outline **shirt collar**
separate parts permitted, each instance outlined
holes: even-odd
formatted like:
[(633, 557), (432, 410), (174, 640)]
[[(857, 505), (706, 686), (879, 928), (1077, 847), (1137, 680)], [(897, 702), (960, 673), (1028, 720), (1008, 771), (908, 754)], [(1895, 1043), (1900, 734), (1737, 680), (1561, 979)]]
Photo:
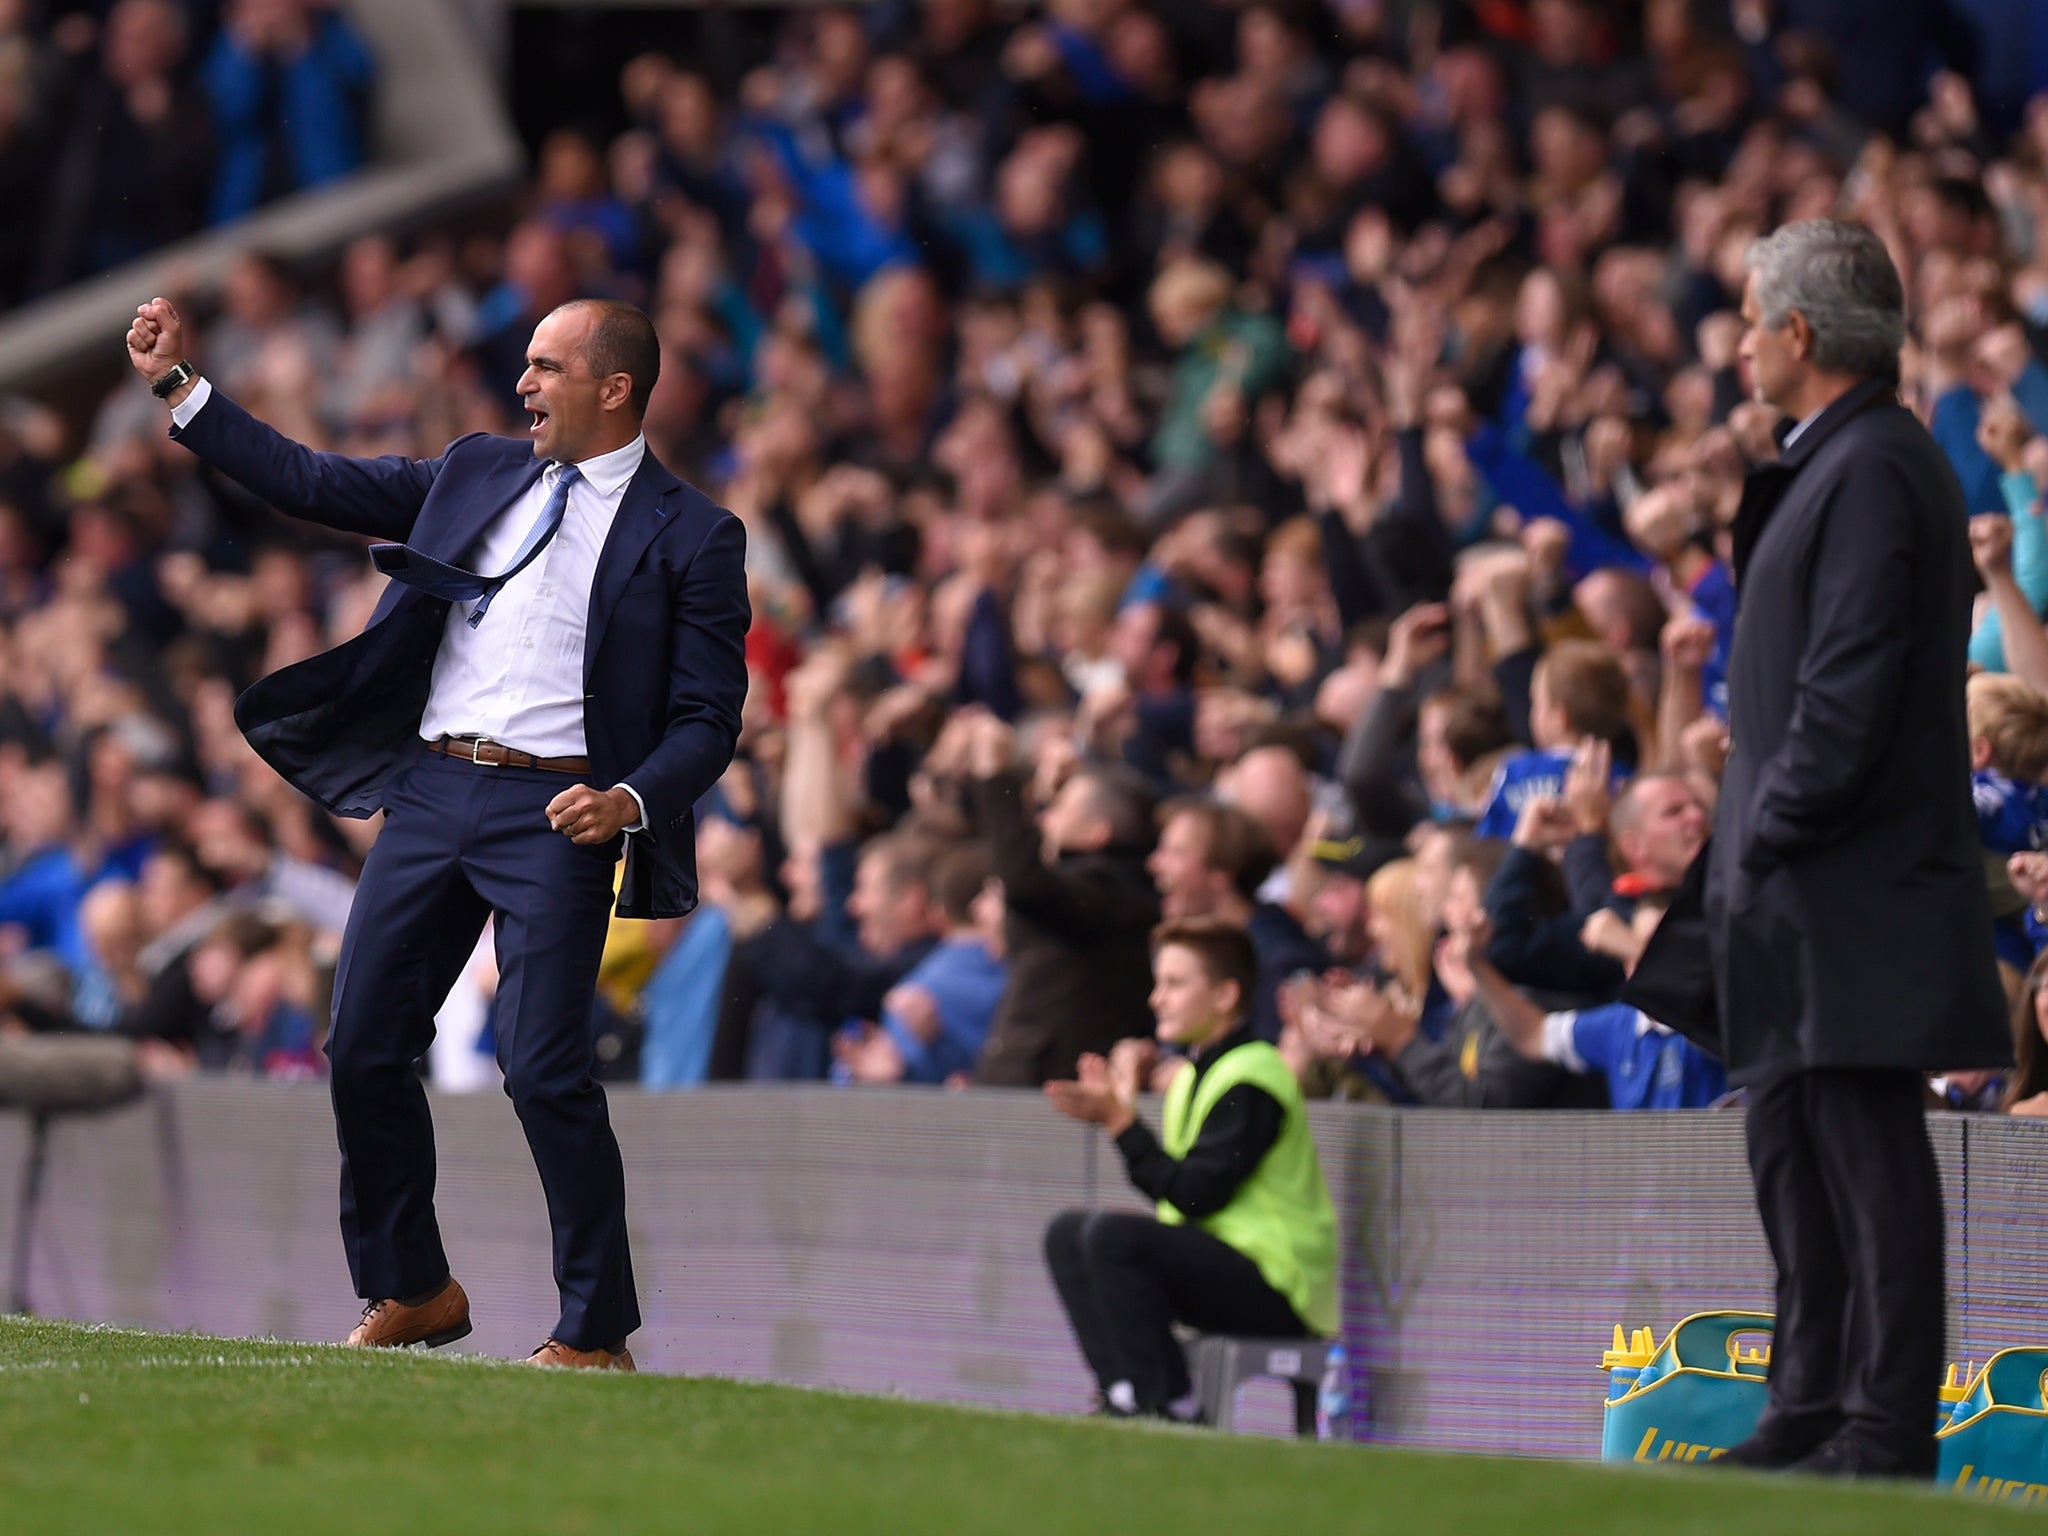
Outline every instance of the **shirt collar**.
[(630, 443), (618, 449), (583, 461), (577, 466), (585, 482), (605, 501), (617, 501), (643, 461), (646, 451), (645, 436), (636, 436)]
[(1820, 410), (1815, 411), (1803, 418), (1787, 432), (1780, 445), (1781, 449), (1789, 449), (1826, 410), (1825, 406)]

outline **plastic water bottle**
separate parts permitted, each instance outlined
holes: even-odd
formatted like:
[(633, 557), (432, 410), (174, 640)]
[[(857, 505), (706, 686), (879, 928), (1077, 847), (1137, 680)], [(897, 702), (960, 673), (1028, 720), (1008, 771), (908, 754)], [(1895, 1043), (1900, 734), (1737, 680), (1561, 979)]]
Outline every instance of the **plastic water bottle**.
[(1327, 1353), (1325, 1370), (1322, 1376), (1317, 1397), (1316, 1433), (1319, 1440), (1351, 1439), (1351, 1400), (1348, 1355), (1342, 1345), (1332, 1345)]

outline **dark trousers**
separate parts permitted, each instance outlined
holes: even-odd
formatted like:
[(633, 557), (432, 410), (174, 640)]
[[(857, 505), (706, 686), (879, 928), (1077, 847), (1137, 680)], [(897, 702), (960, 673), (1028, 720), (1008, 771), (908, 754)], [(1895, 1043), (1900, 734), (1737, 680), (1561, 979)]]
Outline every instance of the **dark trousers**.
[(1250, 1259), (1221, 1240), (1191, 1225), (1170, 1225), (1136, 1214), (1069, 1211), (1053, 1219), (1043, 1241), (1051, 1276), (1081, 1349), (1102, 1390), (1121, 1380), (1130, 1382), (1140, 1409), (1155, 1412), (1191, 1390), (1186, 1359), (1170, 1328), (1177, 1321), (1204, 1332), (1280, 1338), (1307, 1337), (1311, 1331)]
[(613, 892), (617, 845), (579, 847), (549, 827), (544, 807), (577, 780), (554, 772), (476, 766), (424, 752), (389, 791), (385, 824), (364, 868), (340, 952), (329, 1051), (341, 1156), (341, 1227), (357, 1293), (367, 1299), (415, 1296), (439, 1287), (450, 1272), (433, 1209), (436, 1169), (432, 1124), (417, 1066), (432, 1041), (434, 1016), (468, 960), (487, 917), (495, 917), (497, 1058), (538, 1169), (553, 1229), (553, 1263), (563, 1308), (554, 1336), (576, 1348), (613, 1347), (640, 1325), (628, 1250), (622, 1165), (602, 1090), (593, 1078), (592, 1002)]
[(1935, 1463), (1934, 1418), (1944, 1345), (1943, 1208), (1937, 1168), (1926, 1127), (1920, 1075), (1909, 1071), (1827, 1071), (1792, 1072), (1750, 1088), (1745, 1135), (1762, 1221), (1777, 1268), (1776, 1323), (1767, 1405), (1758, 1434), (1798, 1448), (1837, 1436), (1900, 1472), (1932, 1474)]

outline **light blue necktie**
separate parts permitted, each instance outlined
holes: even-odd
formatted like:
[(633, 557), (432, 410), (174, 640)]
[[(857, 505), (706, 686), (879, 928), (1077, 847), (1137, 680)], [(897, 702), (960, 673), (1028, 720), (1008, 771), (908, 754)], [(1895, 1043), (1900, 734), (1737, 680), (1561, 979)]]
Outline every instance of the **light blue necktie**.
[(533, 560), (556, 535), (566, 515), (571, 486), (583, 478), (578, 466), (560, 465), (558, 477), (540, 515), (506, 569), (496, 576), (486, 577), (443, 562), (404, 545), (384, 544), (370, 546), (373, 562), (393, 580), (452, 602), (475, 601), (467, 620), (471, 628), (478, 626), (499, 590)]

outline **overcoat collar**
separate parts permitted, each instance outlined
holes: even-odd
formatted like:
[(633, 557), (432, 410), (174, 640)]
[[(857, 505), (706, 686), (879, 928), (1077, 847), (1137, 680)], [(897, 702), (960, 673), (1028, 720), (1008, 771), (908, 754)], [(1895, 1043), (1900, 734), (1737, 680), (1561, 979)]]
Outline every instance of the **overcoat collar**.
[(1888, 380), (1870, 380), (1853, 387), (1824, 410), (1779, 459), (1753, 468), (1745, 479), (1741, 502), (1732, 528), (1733, 572), (1738, 585), (1767, 522), (1800, 470), (1825, 442), (1851, 420), (1872, 407), (1896, 399), (1896, 384)]

